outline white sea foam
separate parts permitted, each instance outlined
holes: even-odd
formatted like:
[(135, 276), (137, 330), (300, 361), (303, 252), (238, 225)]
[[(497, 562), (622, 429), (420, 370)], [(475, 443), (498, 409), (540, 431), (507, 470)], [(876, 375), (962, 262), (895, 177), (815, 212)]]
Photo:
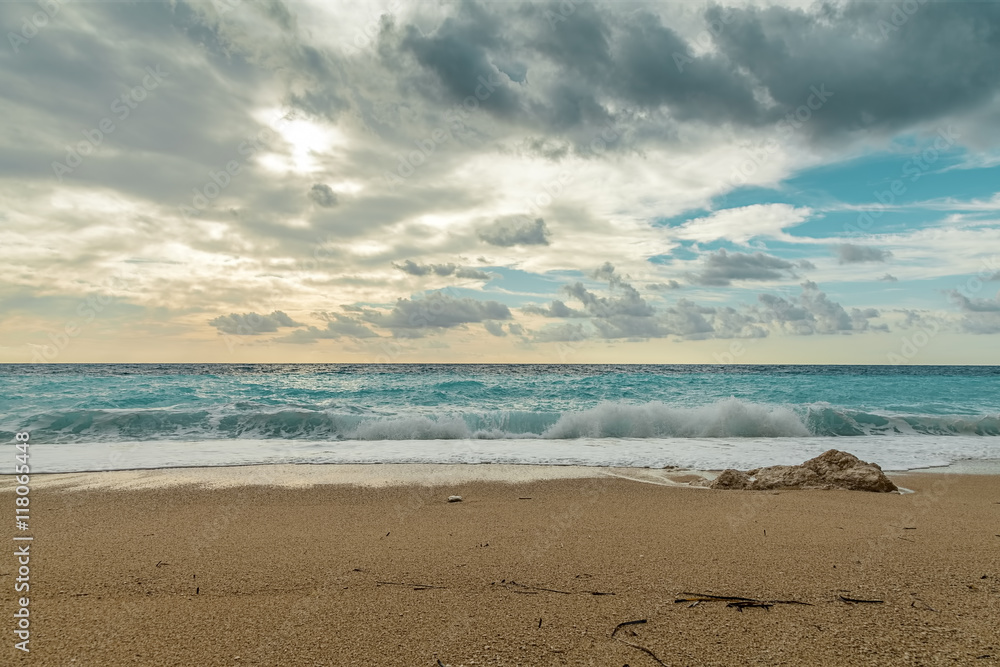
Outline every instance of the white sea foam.
[(484, 440), (480, 439), (351, 441), (263, 440), (160, 441), (154, 442), (79, 443), (72, 445), (32, 444), (33, 472), (60, 472), (287, 463), (329, 463), (520, 464), (610, 466), (662, 468), (666, 466), (705, 470), (731, 467), (745, 469), (769, 465), (800, 463), (832, 448), (847, 450), (865, 460), (876, 462), (889, 471), (940, 466), (963, 460), (1000, 459), (1000, 438), (965, 436), (934, 437), (901, 435), (893, 437), (717, 438), (609, 438)]

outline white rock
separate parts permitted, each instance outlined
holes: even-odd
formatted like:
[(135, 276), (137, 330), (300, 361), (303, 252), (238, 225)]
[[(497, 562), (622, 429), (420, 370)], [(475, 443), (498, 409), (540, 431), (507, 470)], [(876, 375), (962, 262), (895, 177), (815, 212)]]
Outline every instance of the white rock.
[(453, 496), (449, 496), (448, 501), (449, 503), (456, 502), (462, 502), (462, 497), (457, 495), (451, 495)]

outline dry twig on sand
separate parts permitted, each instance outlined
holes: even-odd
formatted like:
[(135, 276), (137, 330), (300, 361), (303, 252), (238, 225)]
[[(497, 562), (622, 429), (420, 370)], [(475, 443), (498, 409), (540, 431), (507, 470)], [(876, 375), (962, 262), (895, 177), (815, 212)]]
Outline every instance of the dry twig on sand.
[(706, 594), (702, 594), (682, 593), (683, 597), (675, 599), (675, 603), (694, 603), (688, 606), (692, 607), (702, 602), (722, 601), (727, 602), (727, 608), (734, 608), (741, 612), (745, 608), (762, 608), (769, 612), (770, 607), (777, 604), (794, 604), (808, 606), (812, 606), (811, 603), (794, 600), (764, 600), (734, 596), (721, 596)]
[(413, 590), (438, 589), (446, 589), (447, 587), (443, 586), (429, 585), (412, 583), (400, 582), (376, 581), (377, 586), (385, 585), (404, 586), (413, 587)]
[(587, 594), (595, 596), (615, 595), (615, 592), (589, 591), (568, 591), (543, 587), (522, 584), (512, 580), (501, 580), (501, 585), (516, 593), (533, 594), (539, 591), (570, 595), (575, 594)]
[(628, 621), (620, 623), (616, 626), (611, 635), (611, 638), (630, 647), (637, 649), (645, 653), (655, 660), (660, 665), (666, 667), (666, 663), (662, 661), (649, 649), (643, 646), (625, 640), (615, 636), (621, 628), (628, 626), (643, 624), (647, 624), (647, 619), (638, 619), (640, 620)]

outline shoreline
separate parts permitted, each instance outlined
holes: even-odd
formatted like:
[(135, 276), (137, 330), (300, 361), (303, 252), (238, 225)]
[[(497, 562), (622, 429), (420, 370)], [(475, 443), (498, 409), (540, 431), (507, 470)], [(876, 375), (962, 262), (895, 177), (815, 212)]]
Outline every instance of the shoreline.
[(37, 473), (188, 468), (286, 464), (303, 465), (339, 464), (344, 465), (421, 464), (438, 465), (514, 465), (648, 468), (656, 470), (671, 466), (691, 470), (747, 469), (775, 465), (795, 465), (832, 449), (846, 450), (862, 460), (878, 463), (884, 470), (900, 471), (945, 466), (944, 470), (962, 469), (961, 459), (974, 458), (986, 461), (975, 471), (1000, 475), (1000, 437), (900, 438), (857, 437), (763, 438), (670, 438), (474, 439), (334, 441), (291, 439), (255, 439), (116, 441), (69, 444), (51, 444), (32, 438), (31, 469)]
[[(329, 485), (380, 487), (413, 485), (442, 486), (474, 482), (519, 483), (550, 480), (616, 477), (645, 483), (692, 488), (704, 488), (688, 483), (700, 477), (712, 481), (722, 470), (710, 470), (616, 466), (590, 466), (554, 464), (466, 463), (252, 463), (236, 465), (168, 467), (32, 473), (32, 488), (66, 490), (167, 488), (176, 486), (195, 485), (211, 488), (230, 488), (240, 486), (268, 486), (306, 488)], [(919, 475), (954, 475), (990, 477), (1000, 475), (1000, 459), (960, 461), (944, 466), (903, 470), (885, 470), (887, 477), (898, 478)], [(0, 492), (12, 490), (16, 485), (12, 475), (0, 477)]]

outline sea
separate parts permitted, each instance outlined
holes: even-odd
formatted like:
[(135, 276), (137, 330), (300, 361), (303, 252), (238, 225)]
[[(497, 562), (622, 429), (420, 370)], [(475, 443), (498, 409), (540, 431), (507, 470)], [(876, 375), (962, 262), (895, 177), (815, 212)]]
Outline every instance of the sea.
[(887, 470), (905, 470), (1000, 460), (1000, 366), (959, 366), (400, 364), (0, 364), (0, 439), (13, 443), (16, 432), (30, 433), (32, 472), (66, 472), (283, 463), (311, 464), (406, 463), (527, 464), (690, 468), (705, 470), (799, 463), (832, 448), (848, 451)]

